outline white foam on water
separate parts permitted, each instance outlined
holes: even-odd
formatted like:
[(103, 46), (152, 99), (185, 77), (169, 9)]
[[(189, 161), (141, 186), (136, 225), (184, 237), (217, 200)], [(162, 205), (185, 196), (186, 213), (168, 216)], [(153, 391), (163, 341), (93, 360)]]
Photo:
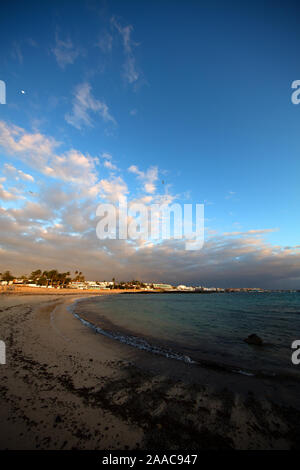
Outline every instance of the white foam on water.
[(167, 358), (172, 359), (179, 360), (191, 364), (196, 364), (197, 362), (193, 360), (188, 356), (180, 354), (170, 350), (166, 350), (150, 344), (144, 339), (133, 336), (127, 336), (117, 332), (111, 332), (104, 330), (98, 326), (95, 325), (82, 318), (77, 314), (73, 312), (73, 315), (78, 319), (86, 326), (92, 329), (97, 333), (118, 341), (125, 344), (129, 345), (138, 349), (150, 352), (154, 354), (161, 355)]

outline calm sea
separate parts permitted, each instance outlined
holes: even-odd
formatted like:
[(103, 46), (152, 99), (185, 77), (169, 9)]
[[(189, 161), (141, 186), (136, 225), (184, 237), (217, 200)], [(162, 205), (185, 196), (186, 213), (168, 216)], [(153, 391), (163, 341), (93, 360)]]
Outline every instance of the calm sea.
[[(162, 354), (174, 359), (199, 362), (210, 367), (225, 367), (242, 373), (291, 374), (300, 378), (300, 366), (293, 365), (291, 361), (291, 343), (296, 339), (300, 339), (300, 293), (232, 293), (203, 295), (199, 294), (167, 294), (133, 294), (111, 295), (86, 299), (76, 304), (74, 311), (80, 318), (84, 318), (87, 326), (96, 327), (98, 332), (154, 354)], [(264, 340), (264, 345), (259, 347), (246, 344), (243, 340), (252, 332), (258, 335)]]

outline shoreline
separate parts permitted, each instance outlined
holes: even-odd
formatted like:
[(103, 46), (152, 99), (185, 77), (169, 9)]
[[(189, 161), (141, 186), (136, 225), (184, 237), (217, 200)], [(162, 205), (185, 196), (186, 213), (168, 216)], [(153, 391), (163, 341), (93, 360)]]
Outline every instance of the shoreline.
[(144, 332), (134, 332), (123, 325), (116, 324), (107, 316), (105, 312), (97, 313), (89, 311), (89, 302), (93, 297), (87, 298), (77, 299), (82, 301), (78, 307), (79, 302), (75, 301), (69, 309), (73, 314), (85, 327), (90, 328), (93, 332), (107, 337), (112, 340), (120, 342), (138, 350), (142, 350), (154, 355), (163, 356), (170, 360), (175, 360), (184, 362), (187, 364), (192, 364), (198, 367), (227, 373), (244, 375), (261, 379), (267, 379), (277, 381), (285, 380), (300, 384), (300, 377), (293, 371), (282, 369), (255, 368), (250, 366), (246, 366), (237, 360), (225, 361), (215, 359), (205, 352), (195, 355), (193, 350), (184, 349), (182, 345), (170, 340), (160, 340)]
[(6, 296), (37, 295), (64, 295), (62, 296), (71, 295), (89, 296), (92, 295), (104, 295), (124, 293), (135, 293), (139, 291), (128, 289), (56, 289), (54, 288), (52, 289), (40, 287), (18, 287), (14, 286), (13, 288), (0, 287), (0, 300), (2, 296)]
[(94, 332), (109, 338), (114, 341), (120, 342), (138, 350), (145, 351), (151, 354), (162, 356), (170, 360), (176, 360), (181, 361), (187, 364), (192, 364), (199, 367), (222, 371), (229, 373), (235, 373), (252, 377), (258, 377), (273, 378), (277, 377), (277, 374), (265, 373), (256, 370), (244, 369), (240, 366), (231, 364), (227, 364), (203, 358), (199, 359), (195, 359), (176, 349), (176, 350), (166, 346), (164, 347), (157, 342), (149, 340), (149, 337), (141, 336), (136, 336), (126, 329), (118, 327), (110, 321), (105, 318), (104, 322), (94, 321), (89, 319), (89, 312), (76, 312), (75, 310), (78, 303), (88, 299), (81, 298), (71, 304), (68, 309), (85, 327), (89, 328)]
[(289, 400), (296, 394), (292, 385), (283, 389), (267, 380), (259, 380), (236, 374), (233, 378), (224, 372), (210, 371), (140, 351), (97, 334), (84, 326), (68, 310), (72, 303), (87, 298), (81, 291), (80, 295), (39, 298), (35, 295), (23, 297), (10, 295), (0, 298), (0, 338), (7, 344), (7, 365), (0, 365), (0, 449), (154, 449), (159, 450), (194, 449), (273, 449), (296, 448), (299, 443), (300, 404)]

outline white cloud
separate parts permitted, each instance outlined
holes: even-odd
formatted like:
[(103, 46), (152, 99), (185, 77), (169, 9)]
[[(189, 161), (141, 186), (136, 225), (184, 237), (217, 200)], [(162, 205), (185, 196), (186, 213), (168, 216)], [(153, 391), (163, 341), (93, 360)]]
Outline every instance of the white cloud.
[(117, 202), (121, 199), (128, 194), (128, 189), (127, 185), (121, 177), (114, 177), (110, 179), (102, 179), (99, 184), (100, 195), (104, 198), (109, 202)]
[(143, 187), (146, 192), (151, 194), (155, 193), (156, 189), (156, 185), (155, 182), (157, 181), (158, 177), (158, 168), (155, 166), (149, 168), (146, 172), (140, 171), (136, 165), (131, 165), (128, 169), (129, 172), (136, 174), (139, 179), (143, 181)]
[(19, 209), (12, 209), (7, 211), (16, 219), (17, 219), (23, 223), (28, 223), (28, 222), (41, 220), (48, 221), (53, 216), (52, 212), (46, 204), (36, 203), (38, 202), (27, 201), (26, 205)]
[[(45, 175), (71, 183), (76, 184), (82, 189), (88, 188), (96, 183), (97, 179), (97, 174), (95, 170), (95, 165), (98, 160), (91, 156), (72, 149), (59, 154), (56, 150), (60, 143), (40, 133), (30, 133), (19, 127), (7, 125), (4, 121), (0, 121), (0, 145), (4, 150), (20, 159), (28, 165)], [(24, 178), (25, 173), (17, 173)], [(26, 175), (27, 179), (32, 175)], [(15, 167), (10, 166), (10, 170)]]
[(12, 192), (7, 191), (1, 183), (0, 186), (0, 199), (6, 201), (12, 201), (20, 198), (19, 197), (17, 194), (16, 194)]
[(32, 175), (24, 173), (22, 170), (17, 170), (19, 177), (24, 180), (33, 182), (34, 181), (34, 177)]
[(107, 160), (112, 160), (112, 158), (113, 158), (111, 154), (107, 152), (103, 152), (105, 153), (102, 153), (102, 157)]
[(54, 210), (58, 210), (62, 208), (67, 206), (70, 201), (73, 201), (79, 197), (78, 192), (74, 189), (67, 187), (58, 183), (56, 183), (49, 185), (43, 185), (43, 188), (40, 194), (37, 194), (39, 200), (42, 204), (46, 204), (50, 208)]
[(104, 165), (107, 169), (112, 170), (116, 170), (117, 168), (117, 166), (110, 161), (109, 160), (105, 160), (104, 163)]
[[(171, 204), (175, 197), (169, 194), (159, 194), (156, 188), (159, 170), (154, 166), (142, 171), (134, 164), (127, 169), (138, 178), (142, 187), (141, 194), (131, 193), (125, 180), (120, 176), (113, 175), (100, 179), (98, 174), (97, 159), (74, 148), (58, 152), (60, 143), (48, 136), (38, 133), (31, 133), (22, 128), (0, 121), (0, 145), (4, 151), (25, 163), (37, 172), (50, 177), (35, 183), (40, 192), (34, 194), (34, 201), (21, 199), (25, 196), (16, 189), (0, 183), (0, 197), (5, 203), (19, 201), (10, 209), (0, 208), (1, 255), (0, 270), (10, 269), (18, 274), (32, 270), (37, 265), (46, 270), (55, 267), (64, 270), (71, 270), (79, 266), (88, 279), (115, 277), (120, 280), (140, 277), (146, 281), (161, 281), (226, 286), (298, 287), (300, 280), (300, 256), (299, 247), (279, 247), (266, 242), (264, 236), (275, 229), (266, 229), (230, 232), (220, 235), (210, 231), (201, 251), (187, 252), (184, 248), (185, 240), (170, 240), (152, 244), (148, 241), (98, 240), (95, 233), (96, 222), (95, 213), (99, 201), (116, 202), (123, 197), (148, 204), (153, 202)], [(5, 171), (21, 178), (20, 170), (9, 161), (5, 166)], [(112, 155), (106, 151), (100, 157), (100, 162), (114, 165)]]
[(27, 181), (34, 182), (34, 179), (32, 175), (25, 173), (21, 170), (20, 169), (16, 169), (13, 165), (6, 163), (4, 165), (4, 172), (12, 175), (17, 179), (21, 178), (23, 180)]
[(65, 115), (65, 120), (70, 124), (78, 129), (82, 129), (83, 126), (93, 127), (93, 121), (91, 117), (91, 113), (93, 113), (100, 116), (105, 123), (110, 123), (114, 125), (117, 123), (110, 113), (108, 106), (102, 101), (96, 99), (92, 96), (90, 83), (83, 83), (78, 85), (75, 89), (74, 94), (72, 105), (72, 112)]
[(1, 255), (0, 270), (10, 269), (17, 274), (30, 271), (36, 266), (46, 269), (57, 268), (61, 270), (74, 270), (79, 266), (88, 279), (104, 279), (115, 277), (119, 280), (138, 278), (148, 281), (162, 281), (176, 283), (190, 283), (210, 286), (214, 285), (228, 287), (240, 286), (265, 287), (299, 287), (299, 278), (300, 254), (296, 247), (283, 248), (270, 245), (263, 240), (251, 237), (237, 237), (236, 239), (215, 235), (206, 240), (203, 250), (188, 252), (184, 249), (184, 240), (169, 240), (157, 245), (139, 241), (129, 244), (124, 240), (98, 240), (95, 235), (95, 223), (91, 216), (94, 207), (72, 203), (64, 208), (61, 221), (54, 221), (46, 228), (38, 221), (54, 217), (46, 206), (41, 208), (36, 205), (26, 205), (23, 210), (0, 210)]
[(95, 159), (87, 154), (85, 155), (78, 151), (73, 149), (72, 149), (62, 154), (52, 156), (52, 158), (49, 166), (45, 167), (43, 172), (47, 175), (56, 178), (72, 183), (80, 185), (84, 187), (88, 187), (96, 182), (97, 177), (95, 171)]
[[(51, 138), (48, 138), (39, 133), (26, 133), (24, 129), (13, 125), (7, 125), (4, 121), (0, 121), (0, 145), (11, 154), (20, 154), (27, 155), (30, 161), (34, 163), (40, 159), (44, 160), (48, 156), (54, 152), (54, 150), (60, 143)], [(34, 159), (39, 154), (39, 159)]]
[(105, 151), (102, 155), (103, 160), (104, 158), (104, 164), (103, 162), (104, 167), (112, 171), (117, 170), (117, 166), (116, 165), (112, 163), (112, 155), (106, 152)]

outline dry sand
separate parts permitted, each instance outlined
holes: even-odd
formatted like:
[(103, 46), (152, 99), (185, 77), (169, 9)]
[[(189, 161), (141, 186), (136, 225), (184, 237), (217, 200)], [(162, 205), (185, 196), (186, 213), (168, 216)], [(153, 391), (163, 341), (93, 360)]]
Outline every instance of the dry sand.
[[(252, 378), (210, 371), (140, 351), (97, 334), (84, 326), (67, 308), (74, 300), (78, 299), (78, 295), (63, 295), (63, 290), (47, 295), (0, 295), (0, 339), (7, 343), (7, 365), (0, 365), (0, 449), (148, 449), (157, 450), (186, 449), (190, 450), (207, 449), (273, 449), (300, 448), (300, 407), (296, 397), (298, 384), (278, 384), (271, 381), (258, 381)], [(91, 294), (80, 291), (80, 297)]]

